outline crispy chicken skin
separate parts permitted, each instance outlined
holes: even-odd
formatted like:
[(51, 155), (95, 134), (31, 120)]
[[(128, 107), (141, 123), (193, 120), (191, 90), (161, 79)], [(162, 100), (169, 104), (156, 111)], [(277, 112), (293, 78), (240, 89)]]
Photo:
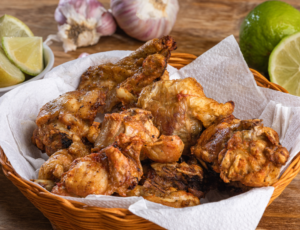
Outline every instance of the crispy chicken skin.
[(139, 137), (130, 138), (123, 134), (121, 134), (116, 138), (116, 142), (112, 145), (102, 150), (98, 153), (94, 153), (82, 158), (76, 159), (72, 164), (68, 172), (64, 173), (60, 182), (53, 188), (52, 192), (59, 195), (65, 195), (81, 197), (85, 197), (91, 194), (106, 195), (110, 195), (117, 192), (121, 196), (126, 196), (126, 193), (137, 185), (143, 173), (142, 167), (140, 161), (140, 153), (142, 146), (142, 142)]
[(92, 126), (90, 126), (88, 133), (86, 137), (89, 142), (91, 143), (95, 143), (96, 140), (100, 133), (101, 129), (100, 130), (101, 123), (97, 122), (93, 122)]
[(73, 161), (74, 160), (80, 157), (83, 157), (89, 154), (90, 154), (91, 150), (90, 146), (86, 145), (85, 145), (81, 142), (73, 142), (69, 148), (65, 149), (59, 150), (49, 157), (49, 158), (41, 167), (39, 171), (38, 179), (43, 179), (48, 180), (59, 181), (61, 177), (64, 172), (68, 171)]
[(201, 167), (197, 165), (190, 165), (185, 162), (179, 163), (165, 164), (157, 163), (153, 163), (148, 171), (143, 185), (140, 185), (135, 188), (127, 193), (128, 196), (142, 196), (146, 199), (154, 202), (177, 208), (192, 206), (200, 204), (199, 198), (201, 198), (204, 194), (200, 189), (202, 178), (203, 180), (203, 171)]
[(172, 50), (176, 49), (176, 44), (172, 37), (168, 36), (162, 37), (164, 38), (150, 40), (141, 47), (131, 54), (114, 64), (110, 63), (103, 64), (98, 66), (90, 67), (86, 72), (82, 74), (80, 83), (78, 87), (79, 90), (83, 90), (90, 91), (88, 90), (98, 89), (106, 95), (105, 105), (99, 106), (99, 112), (104, 113), (109, 112), (117, 105), (121, 102), (125, 105), (134, 103), (136, 100), (143, 87), (152, 83), (154, 80), (159, 79), (163, 76)]
[(49, 156), (61, 149), (67, 149), (74, 142), (84, 142), (89, 130), (89, 128), (92, 124), (96, 115), (98, 107), (104, 103), (104, 95), (97, 90), (89, 91), (88, 92), (76, 91), (68, 92), (53, 100), (44, 105), (41, 109), (36, 120), (37, 127), (34, 132), (32, 138), (32, 142), (40, 149), (46, 152)]
[(182, 140), (185, 146), (185, 152), (188, 152), (190, 147), (195, 144), (202, 130), (202, 126), (207, 127), (215, 120), (219, 117), (228, 115), (232, 113), (234, 109), (234, 102), (229, 102), (222, 104), (205, 96), (202, 86), (193, 78), (187, 78), (180, 80), (176, 80), (158, 81), (144, 88), (141, 93), (138, 100), (137, 106), (151, 112), (154, 118), (154, 124), (160, 131), (164, 135), (178, 135)]
[(184, 148), (184, 145), (181, 139), (177, 136), (173, 135), (174, 136), (169, 136), (161, 135), (159, 139), (156, 142), (144, 144), (143, 149), (143, 154), (148, 158), (156, 162), (162, 163), (166, 163), (177, 162), (181, 156)]
[(262, 121), (258, 119), (248, 120), (242, 120), (236, 119), (233, 115), (228, 117), (221, 119), (204, 131), (198, 141), (197, 145), (191, 148), (192, 153), (200, 160), (211, 164), (214, 171), (218, 172), (224, 182), (228, 183), (232, 181), (238, 181), (247, 186), (256, 187), (269, 186), (276, 182), (280, 172), (280, 168), (286, 163), (289, 156), (288, 150), (280, 145), (278, 135), (273, 129), (263, 126)]
[(159, 133), (158, 129), (153, 125), (151, 112), (145, 110), (139, 109), (131, 109), (118, 113), (106, 114), (103, 121), (101, 125), (101, 131), (95, 142), (95, 147), (92, 151), (98, 151), (114, 143), (115, 139), (120, 133), (124, 133), (126, 136), (131, 137), (137, 136), (141, 138), (144, 143), (151, 143), (157, 140)]
[(154, 126), (152, 121), (153, 117), (150, 112), (142, 109), (132, 108), (134, 109), (129, 109), (120, 113), (106, 114), (101, 126), (101, 131), (98, 137), (95, 142), (95, 147), (92, 152), (98, 151), (112, 144), (117, 136), (122, 133), (129, 137), (139, 137), (143, 142), (143, 146), (141, 156), (141, 160), (148, 158), (154, 161), (163, 163), (176, 162), (180, 157), (184, 148), (184, 144), (178, 136), (168, 136), (162, 135), (158, 140), (159, 134), (158, 129)]
[(138, 185), (131, 191), (126, 195), (131, 196), (141, 196), (147, 200), (157, 203), (176, 208), (181, 208), (198, 205), (200, 204), (200, 202), (199, 198), (188, 192), (180, 190), (179, 191), (176, 189), (171, 187), (166, 190), (162, 192), (153, 188), (147, 188), (143, 186)]
[(91, 153), (91, 148), (96, 138), (99, 134), (100, 130), (100, 122), (93, 122), (92, 126), (90, 126), (87, 137), (90, 143), (85, 144), (80, 141), (73, 142), (68, 149), (63, 149), (59, 150), (49, 157), (49, 159), (40, 167), (38, 179), (47, 180), (59, 181), (63, 173), (69, 170), (69, 168), (74, 159), (85, 156)]

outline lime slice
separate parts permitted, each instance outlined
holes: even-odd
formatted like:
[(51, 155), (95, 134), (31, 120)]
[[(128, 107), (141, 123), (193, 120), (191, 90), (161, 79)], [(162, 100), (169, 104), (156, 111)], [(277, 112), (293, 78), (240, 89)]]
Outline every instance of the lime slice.
[(34, 36), (34, 35), (28, 27), (28, 26), (18, 19), (12, 16), (8, 15), (5, 15), (0, 18), (0, 39), (3, 37), (30, 37)]
[(24, 72), (32, 76), (36, 76), (42, 71), (44, 67), (43, 62), (43, 54), (42, 37), (2, 37), (2, 45), (5, 52), (8, 58), (19, 68)]
[(0, 87), (5, 87), (17, 84), (24, 81), (25, 80), (25, 76), (24, 75), (16, 66), (11, 63), (5, 55), (1, 47), (0, 49)]
[(275, 47), (270, 56), (269, 63), (269, 73), (271, 82), (273, 82), (283, 87), (291, 94), (298, 96), (300, 96), (300, 32), (289, 36), (285, 38)]

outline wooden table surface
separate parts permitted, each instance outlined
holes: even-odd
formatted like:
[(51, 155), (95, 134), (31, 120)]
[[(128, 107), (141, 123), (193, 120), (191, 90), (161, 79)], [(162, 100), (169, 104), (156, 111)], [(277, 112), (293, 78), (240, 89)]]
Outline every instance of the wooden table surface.
[[(257, 5), (264, 1), (258, 0), (179, 0), (180, 8), (176, 23), (171, 34), (177, 42), (178, 46), (177, 52), (183, 52), (200, 55), (215, 45), (226, 37), (233, 34), (238, 41), (239, 32), (239, 28), (244, 17)], [(0, 230), (21, 229), (27, 230), (32, 229), (52, 229), (50, 223), (19, 191), (3, 174), (2, 170), (0, 170)], [(0, 0), (0, 15), (7, 14), (15, 16), (25, 22), (31, 29), (36, 36), (42, 36), (44, 41), (49, 34), (55, 34), (57, 31), (57, 27), (53, 17), (58, 0)], [(257, 229), (300, 229), (300, 176), (298, 175), (279, 197), (267, 208), (259, 224)], [(116, 50), (133, 50), (144, 43), (131, 38), (118, 29), (117, 33), (110, 37), (105, 37), (101, 38), (98, 44), (87, 48), (80, 48), (74, 52), (64, 53), (60, 43), (54, 43), (51, 47), (55, 56), (55, 66), (77, 58), (81, 52), (95, 53), (103, 51)], [(300, 10), (300, 0), (285, 0), (285, 1)], [(109, 9), (109, 0), (101, 0), (105, 7)]]

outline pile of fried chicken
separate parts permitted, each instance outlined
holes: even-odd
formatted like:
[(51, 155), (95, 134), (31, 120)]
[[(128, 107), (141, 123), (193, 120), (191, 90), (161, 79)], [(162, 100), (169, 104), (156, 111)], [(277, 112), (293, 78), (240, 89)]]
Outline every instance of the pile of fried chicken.
[[(290, 152), (279, 144), (278, 134), (272, 129), (264, 126), (260, 119), (241, 120), (233, 116), (234, 105), (232, 101), (222, 104), (205, 96), (202, 86), (192, 77), (171, 81), (166, 67), (172, 51), (176, 49), (176, 43), (172, 37), (166, 36), (160, 39), (153, 39), (126, 57), (115, 63), (109, 63), (91, 67), (82, 75), (77, 91), (68, 92), (42, 106), (36, 121), (37, 126), (32, 137), (32, 142), (42, 151), (48, 153), (49, 159), (40, 167), (37, 183), (44, 185), (54, 194), (77, 197), (85, 197), (91, 194), (122, 196), (141, 196), (148, 200), (177, 208), (198, 205), (200, 201), (210, 190), (221, 188), (239, 192), (248, 190), (252, 187), (270, 186), (278, 180), (280, 169), (287, 161)], [(103, 121), (99, 123), (95, 121), (97, 114), (105, 114)]]

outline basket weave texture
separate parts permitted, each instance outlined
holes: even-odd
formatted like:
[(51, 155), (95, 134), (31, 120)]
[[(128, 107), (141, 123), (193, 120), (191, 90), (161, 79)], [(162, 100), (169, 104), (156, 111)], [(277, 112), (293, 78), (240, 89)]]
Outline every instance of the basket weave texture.
[[(50, 221), (54, 229), (64, 230), (73, 229), (88, 229), (92, 230), (97, 229), (126, 229), (130, 230), (139, 229), (164, 229), (159, 226), (147, 220), (135, 215), (126, 209), (116, 208), (102, 208), (89, 206), (79, 202), (66, 200), (66, 199), (56, 196), (34, 183), (23, 179), (16, 173), (6, 156), (1, 147), (0, 148), (0, 163), (2, 166), (3, 171), (6, 176)], [(268, 205), (282, 193), (286, 186), (290, 183), (300, 170), (300, 153), (298, 153), (284, 173), (274, 185), (275, 189)], [(183, 67), (197, 58), (196, 56), (190, 54), (180, 53), (173, 53), (170, 59), (169, 64), (178, 69)], [(270, 82), (257, 71), (250, 69), (256, 81), (258, 86), (268, 88), (286, 93), (288, 93), (285, 89), (280, 86)]]

